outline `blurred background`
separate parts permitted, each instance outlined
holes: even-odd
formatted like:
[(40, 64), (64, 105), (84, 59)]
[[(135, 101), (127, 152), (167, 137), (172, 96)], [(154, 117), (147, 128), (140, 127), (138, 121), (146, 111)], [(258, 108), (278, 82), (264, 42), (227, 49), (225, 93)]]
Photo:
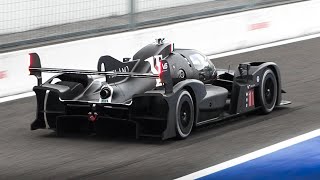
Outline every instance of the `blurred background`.
[(233, 13), (237, 12), (295, 2), (300, 0), (177, 0), (173, 1), (167, 0), (68, 0), (64, 1), (40, 0), (0, 0), (0, 52), (5, 52), (29, 46), (35, 45), (42, 42), (58, 42), (114, 33), (167, 24), (196, 19), (201, 18)]
[[(128, 179), (129, 174), (131, 179), (173, 179), (216, 164), (222, 163), (302, 134), (319, 129), (320, 105), (320, 48), (320, 0), (133, 0), (0, 0), (0, 159), (0, 179)], [(258, 61), (274, 61), (280, 66), (282, 77), (282, 87), (287, 93), (282, 97), (294, 103), (288, 108), (280, 108), (273, 113), (265, 116), (257, 116), (241, 117), (236, 121), (217, 124), (195, 131), (193, 135), (183, 142), (170, 141), (162, 143), (147, 141), (120, 139), (99, 139), (92, 136), (59, 138), (45, 130), (30, 132), (30, 123), (35, 120), (36, 100), (32, 89), (37, 83), (37, 79), (29, 74), (30, 53), (37, 52), (41, 58), (42, 67), (96, 70), (98, 60), (101, 56), (108, 55), (120, 60), (125, 57), (130, 57), (147, 44), (152, 43), (157, 38), (164, 38), (168, 41), (173, 42), (176, 48), (188, 48), (198, 50), (209, 57), (218, 68), (235, 69), (240, 63)], [(258, 168), (249, 165), (250, 169), (244, 169), (243, 175), (250, 175), (260, 173), (261, 177), (278, 176), (273, 170), (285, 170), (286, 175), (294, 174), (292, 179), (303, 178), (288, 171), (289, 168), (307, 168), (304, 174), (313, 171), (318, 174), (320, 165), (318, 165), (320, 154), (315, 146), (320, 146), (320, 141), (318, 137), (315, 143), (310, 145), (302, 145), (308, 149), (295, 149), (296, 154), (284, 151), (278, 160), (269, 158), (270, 162), (258, 164)], [(43, 82), (53, 75), (43, 74)], [(241, 177), (237, 171), (236, 177)], [(287, 161), (293, 159), (297, 161)]]

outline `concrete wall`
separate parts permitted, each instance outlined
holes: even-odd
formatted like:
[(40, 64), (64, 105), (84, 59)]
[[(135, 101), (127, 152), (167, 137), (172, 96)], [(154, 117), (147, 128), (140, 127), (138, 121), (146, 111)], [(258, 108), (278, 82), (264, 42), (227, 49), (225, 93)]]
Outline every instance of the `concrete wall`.
[[(297, 3), (243, 12), (234, 14), (191, 21), (153, 28), (99, 37), (37, 48), (24, 50), (2, 54), (0, 56), (0, 97), (30, 91), (36, 83), (36, 78), (28, 75), (28, 68), (29, 60), (28, 53), (35, 52), (39, 53), (42, 60), (43, 67), (52, 67), (90, 69), (95, 70), (99, 57), (107, 54), (119, 59), (123, 57), (130, 57), (138, 50), (147, 44), (153, 42), (155, 38), (164, 37), (168, 40), (175, 43), (175, 47), (184, 48), (193, 48), (199, 50), (208, 55), (229, 51), (292, 38), (320, 32), (320, 21), (317, 20), (320, 15), (320, 2), (316, 0)], [(46, 74), (43, 79), (48, 78), (51, 74)]]

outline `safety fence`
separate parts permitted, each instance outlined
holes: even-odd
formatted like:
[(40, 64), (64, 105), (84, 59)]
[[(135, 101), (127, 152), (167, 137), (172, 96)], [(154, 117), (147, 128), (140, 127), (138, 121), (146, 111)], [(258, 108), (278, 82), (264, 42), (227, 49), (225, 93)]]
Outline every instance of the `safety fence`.
[(173, 0), (78, 0), (71, 0), (65, 1), (59, 0), (55, 1), (51, 0), (0, 0), (0, 48), (2, 53), (6, 47), (18, 46), (19, 44), (9, 44), (22, 41), (20, 44), (27, 44), (34, 43), (33, 39), (44, 39), (41, 41), (46, 41), (54, 39), (95, 34), (103, 32), (114, 32), (115, 30), (122, 31), (137, 29), (146, 26), (172, 23), (170, 22), (184, 21), (188, 19), (225, 14), (268, 6), (299, 1), (300, 0)]

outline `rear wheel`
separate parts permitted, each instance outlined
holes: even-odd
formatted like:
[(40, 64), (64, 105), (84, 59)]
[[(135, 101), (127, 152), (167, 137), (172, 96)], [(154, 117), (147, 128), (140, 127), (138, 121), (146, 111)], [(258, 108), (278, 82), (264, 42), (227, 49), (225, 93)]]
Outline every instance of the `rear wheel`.
[(176, 126), (177, 138), (180, 139), (184, 139), (188, 137), (188, 136), (191, 132), (193, 126), (194, 120), (194, 105), (192, 99), (192, 98), (189, 92), (185, 90), (184, 90), (180, 93), (176, 107)]
[(271, 69), (266, 69), (266, 70), (263, 74), (261, 85), (259, 88), (259, 98), (261, 103), (261, 107), (262, 113), (266, 114), (271, 112), (274, 108), (275, 107), (278, 95), (278, 88), (277, 81), (276, 77), (274, 73)]

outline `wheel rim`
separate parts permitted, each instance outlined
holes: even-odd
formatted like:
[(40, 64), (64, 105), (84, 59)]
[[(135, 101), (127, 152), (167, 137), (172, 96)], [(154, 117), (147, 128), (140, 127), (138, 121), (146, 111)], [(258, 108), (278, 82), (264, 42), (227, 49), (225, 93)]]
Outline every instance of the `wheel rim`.
[(274, 98), (275, 91), (274, 88), (275, 87), (273, 82), (271, 78), (269, 78), (266, 80), (264, 93), (265, 99), (267, 103), (267, 104), (271, 104), (273, 102)]
[(184, 79), (185, 77), (185, 72), (183, 70), (179, 70), (178, 75), (178, 76), (180, 79)]
[(191, 119), (190, 112), (191, 111), (190, 106), (188, 102), (184, 102), (181, 107), (180, 115), (179, 118), (180, 116), (180, 121), (183, 128), (189, 127), (188, 126), (189, 124)]

